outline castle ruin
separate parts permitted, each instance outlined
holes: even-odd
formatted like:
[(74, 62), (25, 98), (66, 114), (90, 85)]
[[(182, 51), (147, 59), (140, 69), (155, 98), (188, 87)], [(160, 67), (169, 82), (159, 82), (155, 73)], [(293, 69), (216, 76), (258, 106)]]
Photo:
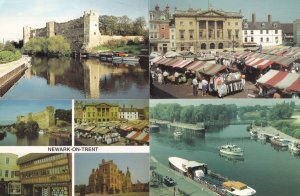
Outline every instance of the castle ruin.
[(17, 116), (17, 123), (23, 122), (26, 123), (30, 121), (36, 121), (41, 129), (47, 129), (51, 127), (55, 126), (55, 110), (53, 106), (47, 106), (46, 109), (40, 112), (34, 113), (31, 112), (29, 113), (25, 116)]
[(71, 49), (74, 51), (79, 51), (84, 50), (86, 51), (92, 48), (101, 44), (104, 44), (110, 40), (116, 39), (120, 39), (128, 41), (129, 39), (134, 40), (136, 37), (142, 40), (142, 36), (117, 36), (101, 35), (99, 28), (99, 15), (96, 11), (90, 10), (89, 11), (85, 11), (83, 17), (65, 22), (59, 23), (52, 21), (46, 23), (46, 27), (37, 29), (27, 26), (23, 27), (23, 40), (24, 44), (28, 42), (31, 38), (37, 37), (41, 37), (48, 38), (56, 35), (60, 35), (64, 37), (70, 44)]

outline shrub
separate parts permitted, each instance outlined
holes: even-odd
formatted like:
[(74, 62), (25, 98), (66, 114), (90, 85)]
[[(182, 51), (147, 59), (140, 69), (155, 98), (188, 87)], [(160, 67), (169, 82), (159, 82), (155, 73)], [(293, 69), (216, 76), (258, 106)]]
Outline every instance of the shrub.
[(15, 61), (21, 58), (21, 54), (17, 49), (15, 52), (9, 51), (0, 51), (0, 64), (6, 63), (10, 62)]

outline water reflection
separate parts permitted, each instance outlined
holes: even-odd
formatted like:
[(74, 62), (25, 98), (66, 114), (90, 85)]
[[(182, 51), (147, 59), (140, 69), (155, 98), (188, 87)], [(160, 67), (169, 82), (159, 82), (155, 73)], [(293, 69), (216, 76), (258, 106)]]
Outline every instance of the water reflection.
[(81, 61), (68, 58), (42, 58), (34, 57), (32, 60), (32, 67), (26, 70), (24, 77), (19, 80), (12, 89), (9, 90), (4, 96), (4, 98), (20, 99), (31, 98), (92, 98), (148, 98), (149, 96), (148, 74), (145, 70), (141, 69), (139, 65), (131, 65), (119, 64), (103, 63), (96, 59), (90, 59)]

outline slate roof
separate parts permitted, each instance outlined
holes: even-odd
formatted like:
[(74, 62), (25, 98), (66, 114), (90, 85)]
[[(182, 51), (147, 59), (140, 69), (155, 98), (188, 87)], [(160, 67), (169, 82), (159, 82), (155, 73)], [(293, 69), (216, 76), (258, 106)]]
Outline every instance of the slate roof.
[(285, 34), (293, 34), (293, 23), (281, 23), (282, 33)]
[(243, 25), (243, 30), (271, 30), (282, 29), (281, 24), (279, 21), (275, 21), (271, 23), (267, 22), (254, 22), (256, 23), (249, 22), (245, 22)]

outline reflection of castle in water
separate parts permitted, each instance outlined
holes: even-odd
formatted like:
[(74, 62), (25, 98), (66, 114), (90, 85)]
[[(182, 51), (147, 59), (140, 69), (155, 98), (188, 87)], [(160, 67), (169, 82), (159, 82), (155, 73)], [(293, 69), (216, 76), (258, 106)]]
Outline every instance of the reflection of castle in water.
[(114, 92), (120, 90), (125, 91), (129, 89), (134, 85), (138, 88), (143, 88), (148, 86), (148, 74), (143, 71), (139, 66), (115, 65), (108, 63), (99, 62), (97, 59), (91, 59), (81, 62), (73, 59), (55, 58), (48, 59), (46, 58), (34, 58), (32, 64), (33, 64), (32, 68), (27, 71), (31, 72), (25, 74), (25, 79), (31, 79), (33, 75), (47, 79), (47, 84), (51, 86), (62, 85), (85, 92), (87, 98), (100, 98), (100, 90)]

